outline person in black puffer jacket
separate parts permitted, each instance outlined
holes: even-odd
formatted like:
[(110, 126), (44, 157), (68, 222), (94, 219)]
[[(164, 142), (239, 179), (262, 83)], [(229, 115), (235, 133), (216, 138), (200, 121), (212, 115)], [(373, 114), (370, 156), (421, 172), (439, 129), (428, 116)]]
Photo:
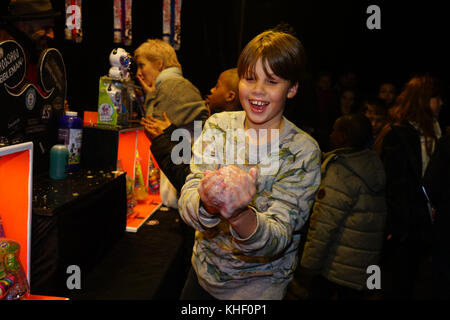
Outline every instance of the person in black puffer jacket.
[(330, 138), (330, 143), (334, 150), (325, 154), (322, 164), (322, 180), (311, 215), (309, 228), (301, 262), (301, 266), (315, 275), (311, 283), (310, 294), (310, 299), (331, 299), (336, 293), (339, 299), (357, 299), (362, 297), (368, 278), (367, 270), (369, 266), (378, 264), (381, 255), (386, 215), (385, 188), (385, 175), (382, 163), (377, 154), (366, 147), (371, 138), (371, 125), (368, 119), (359, 114), (341, 116), (336, 120)]

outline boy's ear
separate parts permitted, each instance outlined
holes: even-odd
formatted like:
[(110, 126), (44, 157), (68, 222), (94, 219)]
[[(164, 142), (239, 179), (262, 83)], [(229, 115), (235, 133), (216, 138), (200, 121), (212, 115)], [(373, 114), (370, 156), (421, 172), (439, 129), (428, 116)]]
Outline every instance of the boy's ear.
[(287, 94), (287, 98), (293, 98), (296, 94), (298, 90), (299, 85), (298, 82), (296, 83), (292, 86), (289, 89)]
[(234, 91), (230, 90), (227, 93), (227, 94), (225, 98), (225, 99), (227, 102), (231, 102), (235, 100), (236, 96), (236, 93)]

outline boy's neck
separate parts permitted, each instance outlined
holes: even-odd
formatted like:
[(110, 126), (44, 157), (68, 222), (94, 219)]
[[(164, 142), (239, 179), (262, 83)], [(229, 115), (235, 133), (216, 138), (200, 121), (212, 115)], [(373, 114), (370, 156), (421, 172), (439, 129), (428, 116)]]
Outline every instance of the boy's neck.
[[(267, 126), (250, 126), (249, 128), (247, 120), (247, 118), (244, 123), (244, 129), (246, 133), (249, 129), (253, 130), (256, 134), (256, 141), (254, 136), (248, 134), (249, 140), (250, 143), (260, 145), (270, 143), (271, 141), (272, 136), (271, 131), (274, 130), (279, 130), (278, 133), (277, 137), (279, 137), (280, 136), (285, 124), (284, 118), (281, 118), (281, 120), (277, 125)], [(260, 134), (260, 130), (265, 130), (265, 131)]]

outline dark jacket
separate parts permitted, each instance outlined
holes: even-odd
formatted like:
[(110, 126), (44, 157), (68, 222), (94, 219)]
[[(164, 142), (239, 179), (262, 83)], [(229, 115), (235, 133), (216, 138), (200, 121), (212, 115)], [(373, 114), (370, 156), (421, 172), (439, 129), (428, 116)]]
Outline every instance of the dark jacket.
[(392, 235), (393, 242), (402, 242), (406, 241), (410, 238), (422, 241), (431, 242), (431, 221), (428, 210), (427, 203), (422, 187), (422, 168), (420, 138), (419, 132), (412, 125), (394, 125), (384, 138), (381, 154), (381, 158), (384, 165), (387, 180), (386, 187), (386, 195), (388, 211), (387, 232)]
[(164, 133), (153, 139), (151, 145), (151, 151), (154, 156), (157, 163), (160, 168), (164, 173), (175, 188), (180, 192), (183, 185), (187, 176), (190, 172), (189, 164), (182, 163), (178, 164), (174, 164), (171, 158), (172, 149), (179, 143), (175, 141), (171, 141), (171, 134), (178, 128), (173, 124), (165, 129)]
[(381, 254), (386, 216), (385, 189), (385, 177), (383, 167), (378, 155), (373, 151), (368, 149), (357, 151), (347, 148), (335, 150), (327, 154), (322, 166), (322, 181), (316, 199), (310, 221), (310, 225), (301, 262), (303, 267), (315, 273), (319, 273), (329, 280), (338, 284), (355, 289), (360, 290), (366, 287), (367, 273), (367, 267), (371, 265), (378, 265)]
[(434, 294), (440, 299), (450, 299), (450, 294), (448, 288), (450, 284), (450, 184), (450, 133), (440, 139), (437, 144), (433, 155), (431, 158), (424, 176), (424, 184), (431, 200), (436, 210), (434, 226), (433, 249), (433, 257), (434, 289)]

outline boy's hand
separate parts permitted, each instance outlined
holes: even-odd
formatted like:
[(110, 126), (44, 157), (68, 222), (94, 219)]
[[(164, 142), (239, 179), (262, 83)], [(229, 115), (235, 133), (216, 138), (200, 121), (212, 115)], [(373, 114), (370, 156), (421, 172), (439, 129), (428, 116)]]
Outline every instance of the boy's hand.
[(250, 202), (256, 193), (257, 168), (252, 168), (248, 173), (234, 165), (230, 165), (213, 172), (205, 171), (205, 176), (202, 180), (199, 189), (201, 200), (206, 210), (212, 214), (220, 214), (226, 219), (230, 219), (234, 218), (247, 209)]
[(220, 214), (228, 220), (236, 217), (242, 212), (247, 210), (249, 204), (255, 195), (257, 190), (256, 187), (257, 173), (257, 169), (255, 168), (250, 169), (249, 173), (233, 165), (232, 165), (221, 168), (221, 173), (224, 177), (224, 182), (226, 186), (225, 191), (223, 194), (223, 205), (220, 209)]
[(203, 179), (201, 180), (199, 185), (198, 190), (202, 204), (204, 208), (208, 213), (213, 214), (219, 214), (220, 208), (223, 204), (222, 198), (221, 196), (225, 188), (224, 179), (219, 173), (219, 171), (210, 171), (206, 170)]

